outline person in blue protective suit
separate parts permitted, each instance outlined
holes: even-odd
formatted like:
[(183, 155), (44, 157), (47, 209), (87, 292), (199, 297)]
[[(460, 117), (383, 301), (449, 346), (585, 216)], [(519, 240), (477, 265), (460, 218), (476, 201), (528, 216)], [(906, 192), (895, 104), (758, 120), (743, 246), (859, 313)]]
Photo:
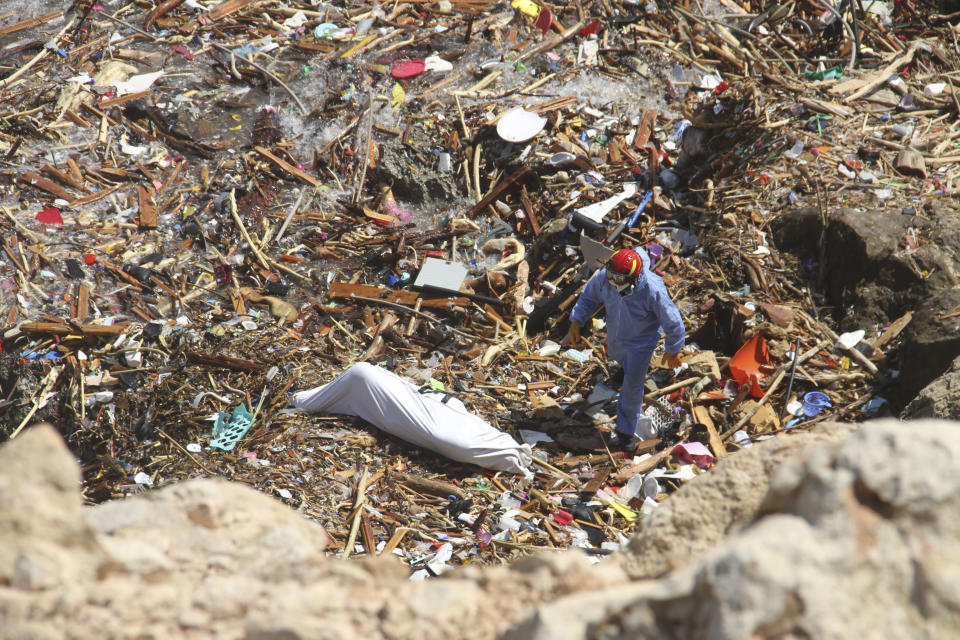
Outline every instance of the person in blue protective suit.
[(595, 274), (583, 289), (571, 313), (569, 340), (573, 347), (579, 346), (582, 328), (602, 302), (605, 307), (608, 357), (621, 363), (624, 376), (617, 407), (616, 432), (608, 446), (620, 450), (633, 450), (641, 437), (649, 438), (655, 435), (650, 419), (643, 412), (644, 384), (651, 358), (661, 336), (665, 332), (665, 357), (661, 360), (664, 367), (675, 368), (681, 364), (679, 354), (685, 343), (685, 329), (682, 317), (659, 276), (650, 270), (648, 254), (622, 248), (613, 254), (606, 266)]

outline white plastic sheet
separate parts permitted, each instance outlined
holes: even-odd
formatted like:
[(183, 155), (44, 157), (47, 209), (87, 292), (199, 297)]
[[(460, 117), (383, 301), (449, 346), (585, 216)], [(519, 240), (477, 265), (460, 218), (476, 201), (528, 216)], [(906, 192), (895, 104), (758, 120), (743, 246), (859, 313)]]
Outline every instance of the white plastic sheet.
[(582, 207), (577, 208), (576, 211), (597, 223), (601, 223), (604, 217), (608, 214), (622, 202), (636, 194), (636, 183), (627, 183), (621, 192), (604, 200)]
[(417, 387), (391, 372), (368, 363), (358, 363), (326, 385), (294, 394), (292, 402), (295, 408), (312, 413), (324, 412), (358, 416), (382, 430), (417, 446), (428, 449), (453, 460), (477, 465), (485, 468), (529, 475), (528, 468), (532, 461), (530, 446), (517, 443), (511, 436), (500, 431), (468, 411), (459, 400), (450, 397), (445, 404), (441, 393), (420, 393)]

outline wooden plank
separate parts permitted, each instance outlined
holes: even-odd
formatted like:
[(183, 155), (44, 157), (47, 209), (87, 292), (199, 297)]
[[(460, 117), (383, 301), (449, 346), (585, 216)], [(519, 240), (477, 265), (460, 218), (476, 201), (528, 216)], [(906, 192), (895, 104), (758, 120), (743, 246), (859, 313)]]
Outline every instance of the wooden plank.
[(92, 126), (92, 124), (81, 117), (81, 116), (71, 109), (67, 109), (63, 112), (65, 117), (73, 122), (77, 125), (84, 128), (88, 128)]
[(388, 478), (403, 484), (416, 491), (433, 495), (437, 495), (445, 498), (452, 495), (462, 499), (466, 498), (466, 492), (451, 483), (435, 480), (398, 472), (390, 472)]
[(123, 104), (129, 101), (140, 99), (152, 95), (149, 90), (133, 93), (108, 99), (99, 103), (99, 108), (104, 109), (113, 106)]
[(382, 226), (387, 226), (398, 223), (399, 219), (395, 216), (387, 214), (381, 214), (367, 207), (363, 207), (364, 215)]
[(79, 207), (99, 200), (109, 195), (119, 189), (123, 185), (117, 184), (112, 187), (78, 199), (73, 200), (70, 204), (71, 207)]
[(63, 15), (63, 11), (56, 11), (36, 17), (24, 20), (17, 23), (0, 28), (0, 36), (4, 36), (13, 33), (39, 26), (49, 22)]
[(539, 236), (541, 231), (540, 225), (533, 205), (526, 187), (524, 184), (521, 193), (521, 203), (522, 203), (526, 214), (530, 222), (531, 227), (535, 236)]
[(610, 466), (604, 466), (596, 470), (594, 477), (589, 480), (581, 492), (581, 495), (594, 495), (607, 480), (611, 474), (611, 470)]
[(647, 144), (654, 130), (658, 114), (657, 110), (649, 109), (644, 112), (634, 140), (634, 147), (641, 151)]
[(75, 314), (74, 319), (82, 323), (87, 317), (89, 313), (89, 298), (90, 290), (88, 286), (81, 284), (78, 288), (76, 313)]
[(608, 163), (612, 165), (617, 165), (621, 163), (622, 159), (619, 142), (615, 139), (610, 141), (607, 148), (608, 150)]
[(719, 0), (722, 5), (736, 14), (741, 15), (747, 15), (747, 11), (746, 11), (740, 6), (731, 0)]
[(71, 187), (89, 194), (91, 191), (82, 184), (82, 181), (77, 180), (75, 176), (63, 172), (51, 165), (47, 164), (41, 168), (41, 173), (42, 173)]
[(185, 0), (166, 0), (155, 7), (147, 16), (144, 23), (144, 29), (148, 31), (154, 23), (168, 12), (183, 2)]
[(484, 312), (487, 318), (494, 320), (497, 323), (505, 330), (512, 331), (513, 329), (494, 309), (489, 303), (484, 303)]
[[(598, 436), (597, 441), (600, 445), (594, 450), (603, 453), (567, 457), (558, 461), (556, 466), (560, 468), (567, 469), (586, 464), (593, 466), (601, 466), (611, 460)], [(639, 442), (633, 454), (636, 455), (642, 455), (646, 453), (653, 453), (660, 444), (662, 439), (656, 438)]]
[(324, 53), (328, 53), (336, 49), (333, 43), (305, 41), (301, 39), (297, 39), (292, 45), (299, 49), (309, 51), (318, 51)]
[(693, 417), (696, 422), (704, 425), (708, 432), (710, 446), (716, 458), (726, 457), (727, 453), (726, 449), (712, 420), (706, 407), (702, 406), (693, 406)]
[(670, 455), (671, 447), (655, 454), (636, 465), (631, 465), (623, 468), (613, 477), (613, 482), (617, 484), (626, 482), (634, 475), (641, 473), (646, 473), (654, 468), (665, 458)]
[(20, 258), (8, 241), (3, 240), (2, 245), (9, 258), (10, 258), (16, 268), (24, 274), (29, 276), (29, 272), (26, 265), (22, 263)]
[(69, 168), (70, 174), (77, 183), (83, 185), (84, 178), (79, 166), (73, 158), (67, 157), (67, 163)]
[(217, 356), (195, 352), (189, 352), (187, 355), (189, 363), (221, 368), (250, 371), (265, 371), (266, 365), (254, 361), (222, 356)]
[(254, 150), (259, 154), (281, 169), (292, 175), (301, 181), (312, 186), (317, 186), (321, 183), (317, 178), (304, 172), (282, 159), (263, 147), (255, 146)]
[(472, 218), (497, 199), (505, 192), (534, 173), (532, 168), (528, 166), (524, 166), (507, 178), (503, 180), (466, 213), (466, 218)]
[(20, 325), (20, 330), (25, 333), (35, 335), (81, 334), (85, 336), (116, 336), (125, 331), (129, 324), (125, 322), (112, 325), (102, 325), (80, 324), (75, 327), (63, 322), (27, 322)]
[(407, 532), (411, 531), (411, 529), (404, 527), (400, 527), (393, 534), (380, 554), (376, 555), (389, 555), (395, 549), (405, 536)]
[(902, 67), (912, 61), (921, 43), (918, 41), (912, 44), (908, 51), (895, 59), (883, 69), (874, 71), (864, 78), (866, 81), (861, 87), (842, 100), (846, 105), (856, 100), (869, 93), (873, 90), (882, 85)]
[(28, 172), (21, 176), (21, 181), (44, 191), (64, 200), (71, 201), (75, 199), (74, 195), (62, 187), (50, 180), (41, 176), (34, 172)]
[(215, 22), (240, 10), (258, 0), (226, 0), (213, 7), (206, 13), (205, 17), (211, 21)]
[(331, 299), (349, 299), (354, 295), (371, 298), (380, 298), (383, 293), (382, 299), (401, 304), (415, 304), (416, 299), (422, 295), (417, 292), (402, 290), (393, 290), (371, 285), (337, 282), (330, 285), (327, 296)]
[(361, 535), (366, 554), (372, 556), (376, 555), (376, 541), (366, 512), (361, 512), (361, 521), (360, 523)]
[(526, 383), (523, 383), (527, 391), (545, 390), (553, 388), (557, 383), (554, 381), (546, 380), (541, 381), (534, 381)]
[[(888, 327), (878, 339), (872, 343), (873, 348), (880, 352), (886, 344), (897, 337), (906, 327), (911, 322), (914, 312), (909, 311), (889, 325)], [(942, 319), (947, 316), (941, 316)]]
[(451, 303), (462, 306), (469, 305), (469, 299), (464, 297), (449, 298), (445, 297), (437, 298), (429, 298), (423, 297), (423, 292), (390, 289), (373, 285), (355, 284), (339, 282), (333, 282), (328, 291), (328, 298), (333, 299), (349, 299), (354, 295), (361, 297), (381, 299), (390, 302), (412, 306), (416, 304), (418, 298), (422, 298), (421, 306), (428, 308), (444, 308)]
[(100, 263), (104, 268), (109, 270), (117, 276), (126, 282), (137, 290), (143, 292), (151, 290), (129, 273), (105, 260), (101, 260)]
[(138, 223), (140, 228), (147, 229), (156, 229), (158, 226), (158, 217), (157, 206), (154, 197), (154, 191), (152, 187), (141, 185), (137, 185), (138, 196), (139, 216)]

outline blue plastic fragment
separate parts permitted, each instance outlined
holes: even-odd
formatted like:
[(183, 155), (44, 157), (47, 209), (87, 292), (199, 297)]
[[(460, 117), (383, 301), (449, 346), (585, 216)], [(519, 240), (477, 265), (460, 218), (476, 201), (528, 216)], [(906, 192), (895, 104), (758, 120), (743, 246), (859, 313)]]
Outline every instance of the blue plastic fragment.
[(335, 24), (329, 23), (323, 23), (316, 26), (314, 30), (314, 37), (318, 39), (320, 38), (331, 37), (333, 33), (340, 28)]
[(230, 452), (245, 435), (252, 425), (254, 416), (240, 403), (234, 410), (232, 415), (221, 410), (213, 427), (213, 438), (210, 443), (210, 448), (216, 448)]

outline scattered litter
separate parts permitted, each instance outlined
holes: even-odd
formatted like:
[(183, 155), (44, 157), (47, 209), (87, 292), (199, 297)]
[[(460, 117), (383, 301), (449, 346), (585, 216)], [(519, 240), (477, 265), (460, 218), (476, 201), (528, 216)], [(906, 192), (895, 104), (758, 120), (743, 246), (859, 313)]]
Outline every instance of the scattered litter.
[[(61, 35), (26, 15), (0, 16), (5, 55), (0, 71), (0, 217), (7, 226), (0, 258), (0, 314), (12, 382), (0, 402), (10, 436), (39, 420), (55, 421), (84, 459), (84, 499), (99, 503), (194, 476), (229, 476), (295, 506), (328, 530), (331, 554), (395, 554), (422, 580), (470, 562), (485, 563), (553, 547), (584, 547), (595, 562), (614, 549), (678, 487), (755, 442), (830, 419), (859, 420), (900, 409), (894, 387), (918, 374), (903, 353), (915, 290), (936, 302), (960, 267), (943, 248), (950, 198), (957, 194), (957, 93), (950, 21), (929, 7), (873, 0), (843, 14), (854, 34), (816, 5), (788, 3), (787, 18), (753, 23), (691, 3), (485, 3), (450, 1), (397, 6), (184, 1), (79, 11)], [(607, 448), (624, 373), (603, 348), (614, 319), (597, 316), (584, 323), (583, 345), (566, 342), (570, 310), (586, 280), (620, 248), (637, 249), (680, 308), (687, 333), (686, 366), (663, 368), (659, 351), (650, 363), (637, 455)], [(872, 271), (912, 282), (876, 310), (859, 308), (890, 282), (874, 287)], [(861, 246), (887, 246), (882, 267), (858, 274)], [(880, 230), (892, 236), (861, 242), (850, 229)]]

